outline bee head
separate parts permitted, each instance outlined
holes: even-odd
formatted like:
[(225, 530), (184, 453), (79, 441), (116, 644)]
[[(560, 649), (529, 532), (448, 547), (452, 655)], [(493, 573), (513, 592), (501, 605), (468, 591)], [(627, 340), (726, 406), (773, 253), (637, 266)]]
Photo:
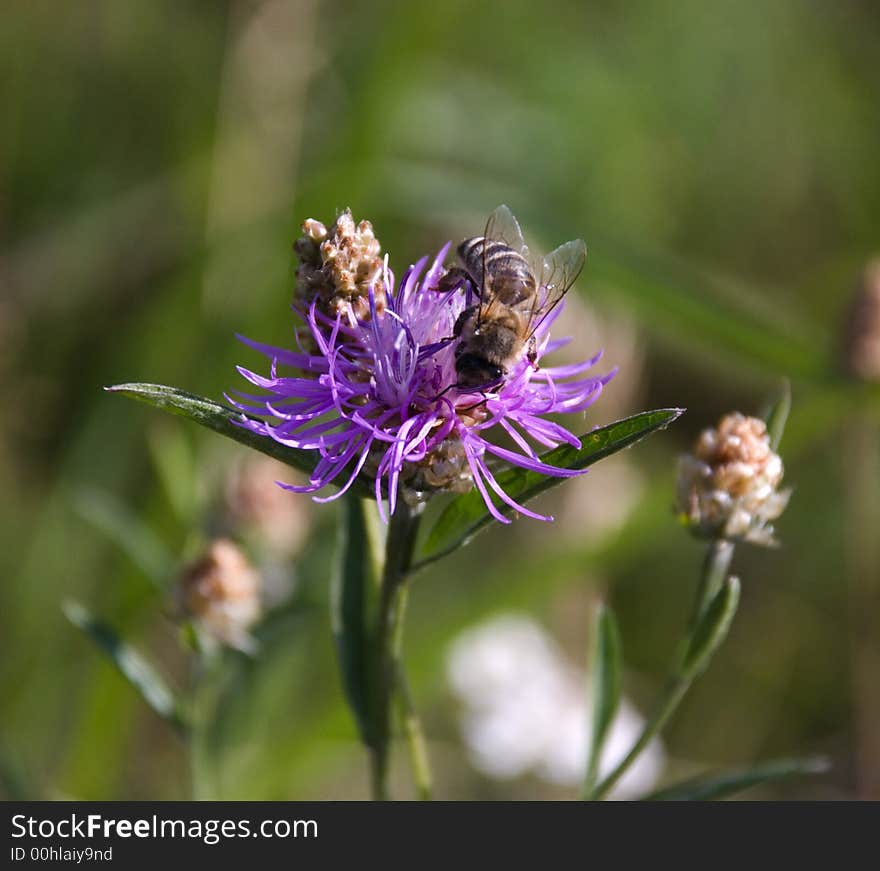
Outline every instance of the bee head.
[(502, 367), (493, 363), (478, 355), (466, 352), (457, 356), (455, 364), (458, 380), (458, 388), (486, 388), (495, 386), (502, 382), (506, 374), (506, 370)]

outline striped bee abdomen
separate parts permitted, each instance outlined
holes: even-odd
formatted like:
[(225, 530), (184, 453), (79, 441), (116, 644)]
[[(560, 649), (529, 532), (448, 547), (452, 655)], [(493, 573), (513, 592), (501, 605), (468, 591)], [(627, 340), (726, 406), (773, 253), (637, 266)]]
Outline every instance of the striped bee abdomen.
[(465, 269), (478, 286), (484, 302), (493, 297), (506, 306), (515, 306), (533, 296), (536, 290), (536, 282), (528, 263), (522, 255), (503, 242), (482, 237), (475, 237), (464, 240), (458, 247), (458, 255)]

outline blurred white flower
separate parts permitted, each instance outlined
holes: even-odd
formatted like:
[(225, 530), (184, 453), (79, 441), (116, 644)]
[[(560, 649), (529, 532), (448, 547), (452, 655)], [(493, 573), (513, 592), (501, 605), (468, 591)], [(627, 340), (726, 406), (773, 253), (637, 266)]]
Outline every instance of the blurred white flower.
[[(591, 725), (586, 676), (567, 662), (553, 639), (529, 616), (506, 613), (463, 632), (451, 643), (447, 657), (447, 675), (451, 688), (462, 704), (460, 726), (473, 766), (488, 776), (501, 779), (512, 778), (531, 773), (551, 783), (575, 787), (582, 782), (586, 767)], [(655, 738), (611, 792), (610, 798), (623, 799), (638, 797), (651, 789), (660, 775), (666, 758), (661, 743)], [(610, 772), (629, 750), (645, 722), (625, 698), (609, 733), (600, 764), (600, 777)]]

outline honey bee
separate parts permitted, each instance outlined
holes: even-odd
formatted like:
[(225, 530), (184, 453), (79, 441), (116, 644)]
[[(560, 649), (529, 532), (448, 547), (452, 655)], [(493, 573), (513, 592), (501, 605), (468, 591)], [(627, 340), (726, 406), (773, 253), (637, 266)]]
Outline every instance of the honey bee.
[(567, 242), (544, 257), (531, 257), (517, 220), (506, 205), (501, 205), (490, 216), (483, 235), (466, 239), (456, 249), (461, 266), (450, 269), (439, 289), (443, 290), (469, 282), (478, 298), (478, 303), (467, 307), (454, 324), (453, 337), (458, 340), (455, 350), (456, 388), (479, 391), (500, 387), (518, 362), (525, 356), (531, 365), (536, 366), (537, 354), (535, 331), (566, 294), (582, 270), (586, 255), (586, 244), (580, 239)]

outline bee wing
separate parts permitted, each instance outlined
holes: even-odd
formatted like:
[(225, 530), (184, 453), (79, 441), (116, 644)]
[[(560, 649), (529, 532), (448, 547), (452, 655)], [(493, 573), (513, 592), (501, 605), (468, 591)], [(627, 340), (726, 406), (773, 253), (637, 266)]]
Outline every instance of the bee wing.
[(526, 257), (528, 256), (528, 249), (524, 241), (520, 225), (508, 206), (502, 204), (496, 208), (488, 220), (484, 233), (484, 238), (488, 241), (501, 241), (517, 252)]
[(559, 303), (577, 279), (583, 268), (586, 256), (586, 246), (583, 240), (578, 239), (567, 242), (548, 254), (537, 264), (536, 275), (539, 275), (538, 291), (535, 295), (533, 307), (529, 314), (527, 338), (531, 338), (540, 325)]
[[(529, 256), (529, 250), (524, 241), (520, 225), (508, 206), (504, 204), (497, 207), (489, 217), (483, 234), (485, 242), (500, 241), (524, 257), (528, 262)], [(487, 263), (488, 245), (484, 243), (483, 250), (482, 281), (481, 286), (482, 291), (489, 290), (485, 294), (486, 313), (490, 312), (494, 305), (496, 298), (491, 293), (491, 282)], [(483, 313), (482, 309), (478, 319), (482, 319)]]

